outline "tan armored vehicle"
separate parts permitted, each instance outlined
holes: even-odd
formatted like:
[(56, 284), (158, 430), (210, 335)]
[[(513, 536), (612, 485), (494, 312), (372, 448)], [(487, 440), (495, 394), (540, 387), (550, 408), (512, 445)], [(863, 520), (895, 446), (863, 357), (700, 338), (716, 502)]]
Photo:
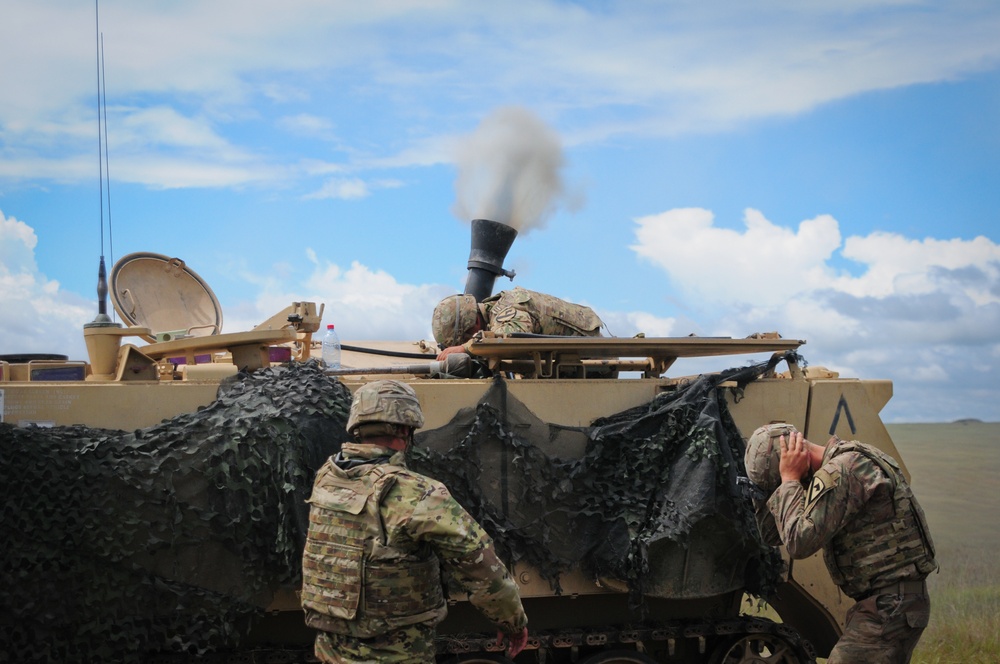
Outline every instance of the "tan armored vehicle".
[[(530, 645), (517, 662), (805, 662), (826, 655), (838, 636), (849, 601), (838, 593), (818, 557), (790, 563), (757, 538), (742, 461), (743, 440), (761, 423), (788, 420), (816, 441), (832, 435), (871, 442), (900, 458), (878, 414), (893, 393), (890, 382), (844, 378), (804, 363), (797, 351), (806, 342), (763, 333), (744, 338), (479, 338), (466, 358), (437, 363), (431, 342), (344, 342), (341, 370), (330, 373), (311, 357), (324, 308), (298, 301), (250, 331), (223, 332), (221, 310), (210, 288), (183, 261), (155, 254), (130, 254), (115, 264), (107, 289), (124, 325), (103, 314), (85, 327), (89, 361), (55, 356), (2, 356), (0, 363), (0, 485), (4, 486), (0, 661), (311, 661), (311, 640), (296, 599), (307, 496), (315, 469), (343, 443), (350, 392), (366, 381), (392, 376), (413, 385), (428, 420), (418, 436), (413, 465), (441, 479), (491, 533), (519, 583), (530, 622)], [(461, 598), (453, 595), (448, 619), (439, 628), (439, 660), (503, 662), (492, 630)], [(475, 224), (467, 292), (480, 298), (490, 293), (513, 237), (491, 221)], [(718, 356), (720, 373), (671, 378), (667, 373), (679, 358)], [(766, 597), (774, 611), (769, 619), (752, 615), (756, 597)]]

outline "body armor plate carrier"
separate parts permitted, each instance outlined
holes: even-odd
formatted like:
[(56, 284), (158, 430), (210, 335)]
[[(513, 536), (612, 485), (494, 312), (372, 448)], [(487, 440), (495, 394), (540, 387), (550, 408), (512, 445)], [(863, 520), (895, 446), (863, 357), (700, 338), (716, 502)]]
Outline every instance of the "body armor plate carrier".
[(920, 580), (936, 569), (935, 554), (924, 514), (895, 461), (875, 448), (856, 441), (838, 444), (833, 456), (849, 452), (857, 452), (875, 463), (889, 479), (893, 487), (892, 506), (894, 516), (888, 519), (864, 513), (857, 515), (854, 527), (835, 536), (824, 556), (833, 581), (848, 595), (857, 600), (865, 597), (880, 588), (902, 580)]
[(405, 468), (383, 464), (366, 464), (344, 472), (331, 460), (319, 471), (310, 500), (310, 521), (303, 561), (302, 603), (308, 627), (366, 639), (409, 624), (428, 622), (435, 624), (444, 618), (446, 611), (437, 556), (431, 551), (410, 552), (394, 549), (387, 544), (380, 508), (382, 498)]

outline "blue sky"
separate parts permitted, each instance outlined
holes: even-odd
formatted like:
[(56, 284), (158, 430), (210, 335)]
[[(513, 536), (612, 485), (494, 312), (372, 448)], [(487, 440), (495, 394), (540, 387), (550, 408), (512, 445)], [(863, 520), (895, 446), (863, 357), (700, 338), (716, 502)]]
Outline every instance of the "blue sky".
[[(320, 301), (345, 340), (430, 338), (429, 315), (439, 298), (464, 288), (471, 217), (496, 213), (489, 184), (512, 174), (519, 201), (538, 201), (505, 261), (520, 285), (594, 306), (614, 335), (734, 336), (774, 330), (806, 341), (804, 358), (848, 376), (892, 379), (896, 395), (883, 412), (885, 421), (947, 421), (968, 416), (1000, 422), (1000, 161), (1000, 9), (993, 1), (554, 2), (371, 1), (367, 2), (216, 0), (145, 3), (105, 0), (99, 6), (105, 58), (111, 221), (104, 198), (104, 252), (109, 262), (138, 250), (180, 257), (213, 287), (225, 310), (225, 331), (248, 329), (295, 300)], [(58, 352), (85, 357), (80, 327), (96, 315), (96, 272), (102, 248), (94, 4), (86, 1), (5, 1), (0, 36), (0, 353)], [(729, 367), (730, 359), (675, 364), (672, 376)]]

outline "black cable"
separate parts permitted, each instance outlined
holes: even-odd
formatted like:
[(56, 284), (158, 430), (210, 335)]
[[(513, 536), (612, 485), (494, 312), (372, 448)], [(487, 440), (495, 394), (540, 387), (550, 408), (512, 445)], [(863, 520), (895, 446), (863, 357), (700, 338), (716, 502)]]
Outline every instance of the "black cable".
[(430, 359), (436, 359), (436, 356), (427, 354), (413, 353), (375, 349), (342, 344), (340, 349), (355, 352), (359, 352), (367, 354), (396, 357), (427, 360)]

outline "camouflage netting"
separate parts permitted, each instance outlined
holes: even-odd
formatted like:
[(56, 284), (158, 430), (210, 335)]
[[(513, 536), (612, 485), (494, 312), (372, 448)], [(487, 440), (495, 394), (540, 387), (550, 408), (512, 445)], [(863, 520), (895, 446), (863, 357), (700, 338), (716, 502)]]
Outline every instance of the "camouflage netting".
[[(307, 519), (306, 500), (317, 468), (345, 441), (350, 392), (338, 381), (324, 375), (315, 362), (237, 375), (221, 387), (218, 400), (200, 410), (133, 433), (83, 428), (23, 429), (0, 423), (0, 529), (5, 539), (0, 549), (0, 661), (143, 661), (144, 652), (204, 653), (238, 647), (278, 586), (298, 587)], [(412, 467), (444, 481), (494, 538), (504, 558), (532, 563), (557, 587), (560, 574), (580, 564), (595, 575), (623, 582), (638, 596), (694, 597), (741, 589), (764, 590), (778, 569), (773, 552), (760, 544), (748, 502), (740, 496), (737, 478), (742, 470), (742, 440), (729, 415), (719, 383), (729, 379), (744, 385), (770, 368), (760, 365), (699, 379), (646, 404), (579, 429), (543, 423), (508, 392), (508, 383), (498, 377), (476, 408), (460, 411), (447, 426), (418, 434)]]
[(495, 539), (504, 560), (530, 562), (559, 591), (559, 574), (578, 565), (615, 587), (627, 585), (636, 606), (643, 595), (672, 598), (705, 597), (743, 589), (765, 596), (777, 581), (781, 563), (774, 550), (761, 543), (750, 504), (744, 495), (743, 440), (729, 413), (720, 383), (735, 380), (737, 397), (743, 386), (773, 368), (776, 360), (697, 379), (644, 405), (580, 428), (551, 425), (538, 419), (508, 391), (508, 383), (499, 377), (475, 409), (463, 410), (447, 426), (419, 434), (411, 455), (411, 467), (441, 479)]
[(341, 383), (325, 376), (314, 363), (237, 375), (222, 386), (217, 400), (205, 408), (135, 432), (66, 427), (52, 429), (20, 428), (0, 423), (0, 489), (3, 493), (0, 527), (5, 542), (0, 547), (0, 661), (142, 661), (144, 652), (201, 652), (228, 648), (238, 643), (279, 586), (298, 587), (307, 513), (305, 502), (316, 470), (344, 439), (350, 393)]

